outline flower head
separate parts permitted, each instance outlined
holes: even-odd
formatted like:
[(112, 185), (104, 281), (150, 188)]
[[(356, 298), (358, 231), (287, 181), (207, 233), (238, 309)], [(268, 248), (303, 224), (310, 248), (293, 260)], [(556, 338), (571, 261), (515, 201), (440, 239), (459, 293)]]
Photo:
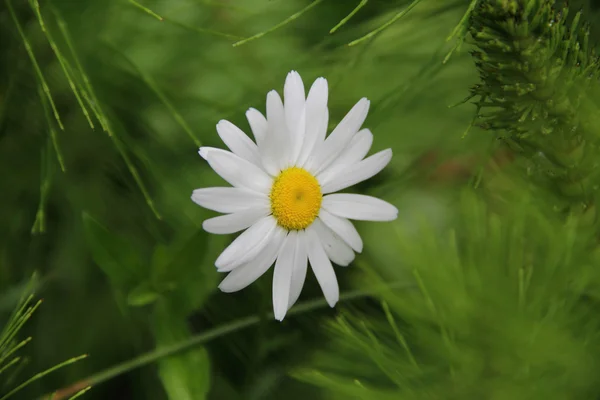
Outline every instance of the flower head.
[(397, 209), (387, 202), (370, 196), (355, 194), (331, 194), (374, 176), (388, 164), (392, 156), (390, 148), (366, 158), (374, 138), (368, 129), (360, 130), (369, 110), (369, 100), (362, 98), (327, 137), (328, 115), (328, 86), (325, 78), (317, 78), (306, 97), (301, 75), (293, 71), (288, 74), (284, 88), (284, 103), (275, 90), (267, 94), (266, 117), (252, 107), (246, 113), (255, 141), (230, 122), (223, 120), (217, 124), (217, 132), (230, 151), (201, 146), (199, 153), (221, 177), (233, 186), (195, 189), (191, 199), (203, 207), (226, 214), (204, 221), (203, 228), (212, 234), (228, 234), (243, 231), (221, 254), (215, 262), (219, 272), (230, 272), (218, 287), (225, 292), (234, 292), (243, 289), (261, 276), (275, 263), (273, 282), (273, 303), (275, 319), (281, 320), (298, 298), (303, 287), (309, 262), (329, 305), (333, 307), (339, 299), (339, 289), (332, 263), (347, 267), (353, 260), (356, 252), (362, 252), (363, 242), (350, 220), (387, 221), (397, 219)]

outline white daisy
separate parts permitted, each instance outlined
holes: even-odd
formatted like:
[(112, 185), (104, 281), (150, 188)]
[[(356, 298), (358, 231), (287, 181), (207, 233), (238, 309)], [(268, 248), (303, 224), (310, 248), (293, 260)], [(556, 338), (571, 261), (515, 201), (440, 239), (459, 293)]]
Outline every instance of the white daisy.
[(218, 287), (224, 292), (234, 292), (245, 288), (262, 275), (275, 263), (273, 282), (273, 305), (275, 318), (280, 321), (298, 298), (304, 283), (309, 262), (329, 305), (333, 308), (339, 297), (339, 289), (332, 263), (347, 267), (364, 247), (361, 238), (350, 220), (388, 221), (396, 219), (398, 210), (392, 205), (374, 197), (356, 194), (331, 194), (374, 176), (388, 164), (393, 155), (389, 148), (366, 158), (374, 137), (368, 129), (360, 129), (367, 115), (370, 102), (363, 97), (326, 138), (328, 115), (328, 86), (325, 78), (317, 78), (306, 97), (301, 75), (294, 71), (288, 74), (284, 88), (284, 104), (275, 89), (267, 94), (266, 117), (252, 107), (245, 113), (256, 142), (229, 121), (221, 120), (217, 125), (217, 132), (230, 151), (209, 147), (201, 147), (199, 153), (221, 177), (233, 186), (195, 189), (191, 199), (202, 207), (227, 214), (203, 221), (203, 229), (213, 234), (229, 234), (245, 230), (220, 254), (215, 263), (219, 272), (230, 272)]

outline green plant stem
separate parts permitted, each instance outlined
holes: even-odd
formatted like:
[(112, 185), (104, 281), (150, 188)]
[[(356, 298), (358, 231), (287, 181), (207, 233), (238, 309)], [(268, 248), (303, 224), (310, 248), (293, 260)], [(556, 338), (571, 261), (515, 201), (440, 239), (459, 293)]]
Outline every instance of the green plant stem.
[(21, 390), (33, 382), (59, 369), (63, 367), (74, 363), (78, 361), (87, 357), (87, 355), (83, 355), (76, 357), (72, 358), (46, 370), (35, 375), (0, 398), (0, 400), (5, 400), (9, 398), (13, 395)]
[(44, 92), (47, 97), (52, 109), (55, 118), (60, 129), (64, 131), (64, 127), (60, 118), (58, 111), (54, 102), (48, 85), (41, 70), (33, 52), (33, 50), (28, 40), (18, 19), (10, 1), (11, 0), (5, 0), (9, 13), (14, 22), (20, 36), (24, 44), (27, 53), (31, 61), (36, 75), (39, 80)]
[[(65, 400), (83, 387), (94, 386), (126, 373), (164, 358), (206, 343), (212, 340), (258, 324), (265, 317), (256, 314), (212, 329), (204, 333), (196, 335), (184, 341), (151, 351), (92, 375), (66, 388), (59, 390), (59, 394), (47, 395), (38, 400)], [(359, 290), (348, 292), (340, 296), (340, 302), (353, 300), (368, 297), (377, 293), (382, 289), (401, 289), (415, 286), (412, 282), (402, 281), (385, 285), (381, 285), (364, 290)], [(317, 299), (298, 304), (288, 312), (288, 316), (304, 313), (328, 306), (327, 302), (323, 299)], [(272, 320), (275, 315), (271, 312), (265, 315)]]
[(394, 17), (384, 24), (378, 28), (374, 30), (360, 38), (348, 43), (348, 46), (353, 46), (358, 44), (378, 34), (390, 26), (405, 15), (421, 1), (419, 0), (413, 0), (413, 2), (403, 10), (395, 15)]
[(239, 41), (233, 44), (234, 48), (235, 47), (239, 46), (248, 42), (259, 38), (278, 29), (283, 26), (289, 23), (303, 15), (303, 14), (323, 1), (324, 0), (315, 0), (303, 9), (292, 15), (280, 23), (264, 31), (247, 38)]
[(160, 21), (163, 21), (163, 17), (159, 15), (153, 11), (134, 0), (128, 0), (130, 4), (131, 4), (144, 12), (157, 19)]
[(344, 18), (335, 26), (331, 29), (329, 33), (332, 34), (336, 31), (346, 23), (363, 7), (367, 4), (368, 0), (361, 0), (361, 2)]

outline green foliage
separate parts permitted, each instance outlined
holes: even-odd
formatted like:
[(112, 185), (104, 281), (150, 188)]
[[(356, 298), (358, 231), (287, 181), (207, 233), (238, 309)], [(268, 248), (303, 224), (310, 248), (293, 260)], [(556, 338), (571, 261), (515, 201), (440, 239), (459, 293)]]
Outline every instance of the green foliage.
[[(207, 351), (203, 348), (197, 348), (184, 354), (166, 358), (158, 362), (158, 373), (168, 395), (169, 399), (193, 400), (206, 398), (210, 385), (210, 366)], [(154, 311), (154, 332), (158, 348), (189, 339), (191, 334), (185, 320), (185, 314), (182, 315), (180, 310), (167, 303), (158, 303)]]
[(142, 269), (144, 266), (138, 251), (126, 240), (111, 233), (104, 227), (87, 214), (83, 214), (83, 220), (87, 241), (89, 244), (91, 253), (96, 263), (110, 279), (115, 287), (120, 288), (125, 287), (130, 284), (143, 274)]
[[(409, 234), (397, 223), (400, 269), (379, 274), (367, 270), (367, 279), (381, 281), (409, 274), (419, 290), (387, 290), (380, 292), (381, 307), (353, 308), (328, 326), (336, 339), (334, 352), (330, 347), (315, 357), (312, 368), (299, 369), (295, 376), (331, 390), (333, 398), (463, 399), (468, 398), (514, 399), (588, 399), (600, 396), (600, 388), (593, 374), (599, 360), (597, 287), (600, 280), (596, 267), (598, 260), (594, 192), (597, 188), (597, 119), (596, 93), (598, 63), (587, 26), (580, 28), (581, 12), (568, 21), (568, 8), (556, 9), (552, 0), (474, 0), (455, 32), (460, 43), (467, 32), (476, 49), (472, 53), (482, 81), (473, 87), (471, 97), (478, 97), (475, 126), (500, 133), (502, 139), (523, 157), (503, 172), (482, 171), (477, 180), (477, 192), (468, 191), (459, 198), (460, 211), (446, 228), (434, 232), (430, 223)], [(527, 171), (526, 184), (518, 174)], [(566, 207), (570, 214), (559, 213)]]
[(581, 11), (569, 19), (569, 7), (557, 5), (551, 0), (505, 1), (479, 1), (471, 16), (470, 32), (477, 49), (473, 53), (482, 81), (472, 89), (472, 94), (479, 97), (477, 124), (485, 129), (505, 132), (503, 139), (515, 149), (526, 154), (542, 175), (547, 176), (559, 189), (561, 193), (569, 198), (578, 198), (587, 208), (594, 203), (594, 192), (598, 184), (598, 173), (595, 167), (599, 137), (597, 113), (599, 58), (591, 41), (589, 24), (584, 22)]
[[(33, 296), (33, 287), (38, 284), (35, 274), (28, 283), (23, 291), (22, 295), (13, 312), (5, 323), (0, 334), (0, 376), (2, 379), (2, 388), (0, 394), (2, 400), (13, 399), (15, 395), (34, 382), (57, 370), (74, 363), (87, 357), (87, 355), (72, 358), (36, 374), (22, 383), (15, 386), (14, 381), (21, 371), (24, 365), (28, 363), (27, 359), (17, 355), (19, 351), (31, 341), (33, 337), (29, 337), (23, 340), (18, 339), (21, 330), (41, 304), (41, 299), (32, 305)], [(89, 389), (89, 387), (83, 389), (69, 399), (72, 400)]]
[(458, 399), (467, 398), (516, 399), (591, 399), (600, 395), (600, 386), (594, 376), (599, 357), (597, 302), (588, 300), (587, 290), (599, 282), (600, 276), (594, 267), (597, 256), (587, 251), (587, 243), (577, 237), (588, 229), (573, 220), (556, 229), (561, 223), (551, 211), (540, 207), (530, 198), (513, 205), (513, 209), (500, 215), (488, 209), (483, 201), (470, 192), (461, 198), (462, 211), (454, 228), (435, 238), (429, 235), (397, 237), (404, 256), (401, 266), (410, 271), (419, 289), (414, 290), (389, 290), (381, 292), (382, 307), (348, 313), (328, 325), (337, 339), (335, 351), (326, 350), (314, 360), (321, 368), (298, 371), (299, 378), (324, 386), (348, 398)]
[[(23, 370), (31, 376), (71, 354), (90, 353), (90, 359), (27, 385), (17, 396), (62, 400), (71, 398), (184, 399), (481, 399), (588, 399), (600, 396), (597, 379), (600, 284), (595, 206), (597, 199), (597, 60), (592, 39), (600, 27), (597, 2), (582, 0), (567, 7), (549, 0), (359, 0), (353, 1), (289, 0), (126, 0), (3, 0), (0, 15), (0, 262), (1, 311), (11, 310), (19, 284), (34, 270), (41, 270), (40, 289), (47, 301), (43, 312), (23, 328), (37, 339), (21, 349), (14, 340), (3, 354), (2, 377), (16, 367), (15, 348), (31, 358)], [(196, 154), (198, 145), (222, 146), (213, 126), (222, 118), (249, 130), (243, 114), (249, 106), (263, 111), (266, 92), (281, 88), (286, 72), (298, 69), (307, 86), (320, 75), (329, 79), (330, 126), (334, 126), (361, 96), (373, 101), (366, 125), (375, 134), (373, 153), (391, 146), (395, 158), (380, 176), (358, 186), (357, 191), (382, 197), (400, 208), (399, 220), (387, 224), (357, 223), (365, 248), (350, 268), (337, 268), (342, 295), (336, 310), (325, 307), (317, 284), (310, 275), (301, 299), (282, 324), (270, 320), (270, 274), (238, 294), (223, 294), (216, 290), (220, 276), (212, 263), (231, 238), (203, 233), (200, 222), (214, 215), (194, 205), (189, 198), (193, 189), (224, 184)], [(511, 164), (490, 152), (491, 135), (481, 131), (491, 131), (519, 155)], [(449, 108), (470, 88), (476, 107), (475, 119), (467, 106)]]

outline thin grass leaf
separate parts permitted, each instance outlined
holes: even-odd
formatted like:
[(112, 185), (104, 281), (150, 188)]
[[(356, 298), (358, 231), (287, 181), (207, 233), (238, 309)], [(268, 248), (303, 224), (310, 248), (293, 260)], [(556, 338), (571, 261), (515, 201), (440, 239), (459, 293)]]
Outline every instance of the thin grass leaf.
[[(44, 115), (48, 125), (49, 135), (51, 141), (62, 172), (66, 172), (66, 168), (63, 157), (62, 152), (59, 145), (56, 131), (54, 127), (53, 121), (51, 117), (46, 98), (45, 98), (41, 89), (39, 87), (38, 94), (44, 110)], [(46, 162), (50, 162), (49, 158)]]
[(5, 379), (4, 380), (2, 388), (4, 392), (7, 388), (11, 387), (13, 383), (23, 370), (29, 365), (30, 359), (31, 358), (26, 357), (22, 357), (19, 363), (15, 366), (17, 367), (13, 368), (9, 376)]
[(63, 156), (58, 143), (58, 136), (56, 130), (52, 128), (50, 128), (50, 135), (55, 153), (59, 162), (60, 168), (63, 173), (67, 171), (64, 161)]
[(335, 26), (331, 29), (329, 33), (332, 34), (340, 28), (345, 24), (363, 7), (367, 4), (368, 0), (361, 0), (361, 2), (345, 17)]
[(20, 36), (23, 41), (26, 51), (31, 61), (34, 68), (35, 73), (37, 77), (40, 81), (44, 92), (52, 108), (53, 113), (56, 120), (61, 130), (65, 130), (61, 120), (54, 102), (49, 88), (38, 64), (34, 54), (31, 46), (21, 26), (15, 13), (10, 0), (4, 0), (7, 6), (10, 14), (16, 26)]
[(7, 338), (9, 334), (12, 330), (15, 324), (23, 314), (26, 308), (33, 298), (33, 294), (29, 294), (26, 298), (23, 296), (18, 303), (17, 307), (12, 314), (0, 335), (0, 354), (3, 350), (4, 344), (8, 341)]
[(142, 71), (134, 62), (112, 45), (107, 45), (110, 49), (124, 60), (134, 69), (142, 80), (155, 94), (170, 112), (173, 118), (187, 134), (194, 143), (196, 147), (200, 147), (202, 144), (200, 140), (174, 106), (158, 86), (151, 76)]
[(388, 303), (382, 300), (381, 304), (389, 324), (393, 331), (399, 344), (403, 347), (407, 354), (411, 362), (415, 368), (420, 369), (420, 368), (410, 349), (406, 340), (400, 331), (393, 316), (391, 312)]
[(36, 218), (32, 227), (31, 232), (32, 234), (45, 233), (45, 208), (47, 201), (49, 191), (51, 187), (52, 177), (52, 166), (50, 153), (51, 143), (50, 138), (48, 138), (45, 148), (41, 152), (41, 156), (40, 187), (40, 198), (36, 214)]
[(384, 354), (382, 345), (373, 332), (373, 330), (368, 328), (364, 320), (360, 320), (362, 321), (357, 321), (360, 326), (369, 340), (371, 344), (371, 348), (369, 353), (370, 357), (384, 374), (387, 375), (390, 380), (397, 383), (400, 378), (398, 371), (392, 371), (386, 365), (383, 361), (386, 358)]
[(303, 9), (296, 13), (292, 15), (280, 23), (264, 31), (242, 40), (235, 43), (232, 45), (235, 47), (242, 45), (248, 42), (262, 37), (267, 34), (272, 32), (297, 19), (305, 13), (323, 1), (324, 0), (315, 0)]
[[(88, 103), (94, 114), (100, 123), (104, 132), (108, 131), (103, 115), (99, 111), (95, 102), (89, 97), (93, 93), (93, 89), (89, 79), (83, 68), (74, 46), (67, 28), (66, 24), (56, 9), (52, 5), (50, 8), (55, 18), (60, 31), (75, 63), (77, 70), (83, 81), (86, 90), (81, 93), (84, 98)], [(66, 66), (70, 69), (69, 65)]]
[(71, 400), (75, 400), (75, 399), (80, 397), (87, 392), (93, 387), (89, 386), (84, 389), (83, 389), (73, 396), (68, 399)]
[(17, 357), (13, 359), (8, 363), (1, 367), (0, 368), (0, 375), (6, 371), (7, 369), (16, 364), (21, 360), (21, 357)]
[(147, 204), (157, 219), (161, 220), (162, 216), (158, 211), (137, 169), (133, 164), (126, 150), (121, 142), (117, 137), (110, 124), (106, 115), (101, 107), (90, 80), (85, 73), (69, 34), (66, 24), (56, 9), (53, 9), (57, 19), (58, 24), (65, 41), (71, 52), (78, 68), (83, 78), (90, 95), (90, 99), (95, 105), (94, 109), (97, 117), (101, 123), (105, 132), (106, 132), (125, 162), (130, 173), (136, 182), (145, 199)]
[[(210, 341), (258, 324), (267, 319), (272, 321), (274, 317), (272, 312), (242, 318), (193, 336), (181, 342), (151, 351), (95, 374), (55, 393), (60, 393), (52, 400), (64, 400), (84, 386), (95, 386), (130, 371), (155, 362), (159, 360), (204, 344)], [(383, 290), (411, 288), (415, 285), (402, 281), (379, 285), (366, 289), (347, 292), (340, 296), (339, 302), (350, 301), (367, 297), (374, 295)], [(327, 303), (323, 298), (300, 303), (289, 310), (288, 316), (306, 313), (318, 309), (328, 307)], [(50, 400), (50, 395), (46, 395), (39, 400)]]
[(444, 65), (448, 61), (455, 51), (461, 50), (460, 48), (465, 39), (468, 29), (468, 22), (472, 12), (478, 0), (472, 0), (467, 10), (457, 25), (452, 32), (447, 38), (446, 41), (450, 41), (456, 39), (455, 44), (445, 57), (443, 61)]
[[(0, 365), (8, 358), (17, 351), (29, 343), (32, 339), (32, 337), (29, 337), (24, 340), (23, 340), (13, 347), (8, 351), (6, 353), (2, 354), (2, 356), (0, 359)], [(0, 374), (1, 372), (3, 370), (0, 370)]]
[(127, 1), (135, 7), (139, 9), (160, 21), (164, 20), (162, 16), (159, 15), (153, 11), (134, 0), (129, 0)]
[(6, 352), (9, 345), (25, 322), (27, 322), (35, 310), (44, 302), (40, 299), (34, 306), (30, 307), (20, 315), (13, 323), (9, 323), (7, 327), (6, 333), (3, 333), (2, 336), (0, 348), (0, 354)]
[(31, 3), (41, 28), (47, 39), (67, 79), (70, 88), (74, 94), (77, 101), (81, 109), (91, 128), (94, 129), (94, 125), (90, 117), (89, 113), (82, 100), (76, 85), (71, 76), (67, 67), (68, 62), (61, 53), (49, 30), (45, 25), (40, 9), (38, 0), (31, 0)]
[(16, 393), (17, 393), (35, 381), (59, 369), (72, 364), (81, 360), (87, 357), (87, 355), (83, 355), (69, 359), (33, 376), (29, 379), (18, 386), (2, 397), (1, 396), (0, 400), (5, 400), (9, 398)]
[[(417, 282), (419, 288), (425, 299), (427, 305), (430, 309), (431, 313), (435, 316), (437, 321), (440, 328), (442, 338), (444, 342), (447, 346), (449, 350), (453, 350), (452, 340), (439, 312), (431, 296), (428, 291), (420, 274), (417, 269), (413, 269), (413, 275)], [(454, 369), (450, 366), (450, 371), (453, 376), (454, 374)]]
[(225, 33), (208, 29), (191, 26), (168, 17), (163, 17), (163, 21), (179, 27), (199, 33), (233, 40), (238, 40), (243, 39), (241, 36)]
[(406, 8), (397, 14), (391, 19), (387, 22), (378, 28), (374, 30), (360, 38), (348, 43), (348, 46), (353, 46), (358, 44), (366, 40), (375, 36), (390, 26), (405, 15), (421, 1), (419, 0), (413, 0), (413, 2)]

